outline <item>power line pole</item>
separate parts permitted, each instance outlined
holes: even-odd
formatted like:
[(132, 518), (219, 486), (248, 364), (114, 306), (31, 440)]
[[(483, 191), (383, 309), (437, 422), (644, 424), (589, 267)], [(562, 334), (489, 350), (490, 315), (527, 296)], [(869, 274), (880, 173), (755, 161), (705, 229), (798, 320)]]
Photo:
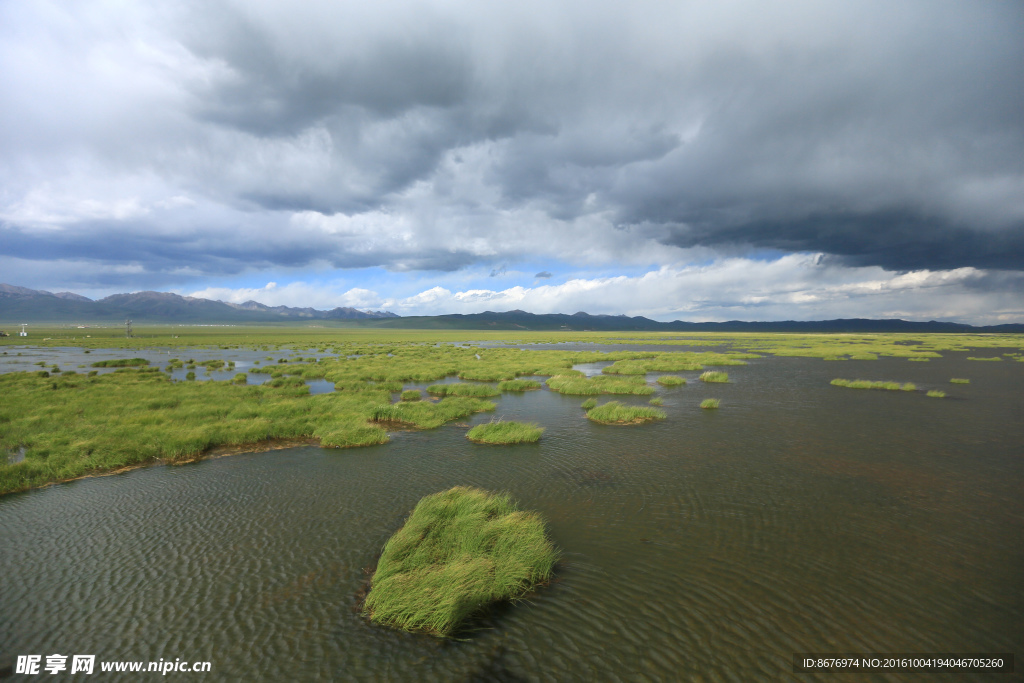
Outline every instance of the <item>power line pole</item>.
[(126, 319), (125, 323), (126, 329), (126, 338), (133, 338), (132, 326), (132, 322), (130, 319)]

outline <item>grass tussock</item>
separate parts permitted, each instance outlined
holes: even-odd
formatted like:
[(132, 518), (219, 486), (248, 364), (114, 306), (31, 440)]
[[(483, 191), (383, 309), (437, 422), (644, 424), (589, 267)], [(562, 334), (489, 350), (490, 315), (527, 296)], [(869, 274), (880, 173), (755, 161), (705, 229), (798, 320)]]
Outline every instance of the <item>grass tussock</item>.
[(512, 380), (507, 380), (499, 382), (498, 387), (499, 391), (522, 392), (541, 389), (543, 385), (539, 381), (533, 380), (516, 379)]
[(420, 401), (422, 398), (421, 392), (416, 389), (410, 389), (401, 392), (400, 400), (405, 402), (412, 401)]
[(620, 360), (607, 367), (602, 368), (602, 373), (606, 374), (629, 375), (645, 375), (647, 370), (641, 361), (632, 361)]
[(716, 371), (706, 371), (700, 375), (699, 380), (708, 383), (724, 383), (728, 382), (728, 375), (726, 372)]
[(950, 378), (950, 383), (959, 384), (969, 384), (970, 380), (969, 379), (959, 378), (952, 378), (951, 380)]
[(997, 356), (998, 357), (968, 357), (967, 360), (976, 361), (1002, 361), (1003, 359)]
[(558, 554), (546, 536), (543, 521), (537, 513), (520, 511), (508, 495), (497, 495), (466, 487), (456, 487), (421, 499), (401, 529), (392, 536), (385, 545), (364, 605), (364, 612), (373, 622), (404, 630), (448, 637), (468, 617), (494, 602), (516, 599), (550, 577)]
[(895, 391), (899, 390), (906, 391), (916, 391), (916, 385), (912, 383), (908, 382), (901, 385), (899, 382), (883, 381), (855, 380), (840, 379), (838, 378), (831, 381), (830, 384), (847, 388), (862, 389), (874, 389)]
[(638, 406), (629, 406), (616, 401), (611, 401), (600, 406), (593, 408), (587, 412), (587, 418), (595, 422), (606, 424), (638, 424), (666, 418), (666, 414), (660, 409)]
[(941, 398), (945, 398), (947, 394), (943, 391), (939, 390), (930, 390), (926, 393), (928, 397)]
[(91, 367), (102, 368), (112, 367), (117, 368), (147, 366), (149, 365), (149, 361), (142, 358), (133, 358), (129, 359), (115, 359), (98, 361), (91, 364)]
[(664, 404), (662, 399), (659, 397), (655, 397), (651, 399), (648, 401), (649, 405), (657, 406), (661, 406)]
[(488, 444), (506, 444), (529, 443), (538, 441), (544, 429), (536, 424), (499, 420), (475, 426), (467, 432), (467, 438), (473, 442)]
[(452, 383), (450, 384), (435, 384), (427, 387), (427, 392), (432, 395), (439, 396), (480, 397), (480, 398), (498, 396), (501, 392), (492, 385), (484, 384), (458, 383)]
[(667, 387), (673, 387), (686, 384), (685, 379), (674, 375), (665, 375), (660, 377), (656, 380), (658, 384)]
[(370, 411), (370, 420), (376, 422), (393, 422), (410, 424), (422, 429), (430, 429), (438, 427), (447, 422), (465, 417), (478, 412), (487, 412), (495, 409), (495, 403), (471, 397), (447, 397), (436, 403), (423, 401), (401, 402), (394, 404), (379, 404)]
[(699, 408), (706, 409), (717, 409), (720, 404), (720, 399), (710, 398), (702, 401)]
[(581, 408), (586, 411), (590, 410), (597, 406), (597, 398), (590, 398), (581, 403)]
[(589, 378), (577, 375), (557, 375), (550, 378), (546, 382), (551, 390), (567, 395), (591, 395), (614, 394), (647, 395), (654, 393), (654, 389), (646, 385), (642, 376), (626, 376), (622, 377), (600, 376)]

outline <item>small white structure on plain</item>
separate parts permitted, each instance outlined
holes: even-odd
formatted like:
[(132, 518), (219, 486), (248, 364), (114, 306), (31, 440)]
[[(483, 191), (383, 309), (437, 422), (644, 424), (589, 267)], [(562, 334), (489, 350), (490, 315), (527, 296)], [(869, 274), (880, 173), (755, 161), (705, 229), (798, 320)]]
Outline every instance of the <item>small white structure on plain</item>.
[(25, 328), (27, 327), (27, 324), (21, 324), (22, 328), (20, 334), (19, 332), (19, 336), (23, 337), (27, 337), (27, 333)]

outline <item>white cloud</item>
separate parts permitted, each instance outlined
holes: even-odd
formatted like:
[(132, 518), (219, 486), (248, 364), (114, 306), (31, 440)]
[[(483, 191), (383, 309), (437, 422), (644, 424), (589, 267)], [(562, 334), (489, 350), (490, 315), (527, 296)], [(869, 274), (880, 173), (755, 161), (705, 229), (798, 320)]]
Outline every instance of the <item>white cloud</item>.
[(382, 295), (366, 289), (347, 289), (297, 282), (285, 286), (242, 289), (213, 288), (191, 293), (197, 296), (241, 303), (252, 298), (268, 305), (311, 306), (318, 308), (346, 306), (389, 310), (403, 316), (472, 313), (520, 309), (535, 313), (560, 313), (623, 314), (668, 321), (677, 319), (696, 322), (733, 320), (824, 319), (863, 317), (899, 317), (916, 320), (929, 319), (958, 320), (976, 324), (1024, 322), (1024, 309), (1016, 298), (1000, 290), (991, 291), (976, 286), (988, 273), (970, 267), (947, 271), (889, 272), (877, 267), (849, 268), (824, 262), (818, 254), (793, 254), (771, 261), (728, 257), (703, 266), (665, 266), (639, 275), (572, 279), (560, 284), (509, 287), (501, 290), (474, 288), (462, 290), (436, 285), (407, 296)]
[(262, 288), (238, 288), (212, 287), (189, 292), (185, 295), (195, 297), (240, 304), (251, 300), (270, 306), (310, 307), (322, 310), (327, 310), (339, 307), (349, 307), (361, 309), (375, 308), (381, 305), (381, 298), (375, 291), (359, 288), (351, 288), (344, 291), (339, 291), (330, 285), (320, 285), (301, 282), (294, 282), (281, 286), (274, 282), (269, 282)]

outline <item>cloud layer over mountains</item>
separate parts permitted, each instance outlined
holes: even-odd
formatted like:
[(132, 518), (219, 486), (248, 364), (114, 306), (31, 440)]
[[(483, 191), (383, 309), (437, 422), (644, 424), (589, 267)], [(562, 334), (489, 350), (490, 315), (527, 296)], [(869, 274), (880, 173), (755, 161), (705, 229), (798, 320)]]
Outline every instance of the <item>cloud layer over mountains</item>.
[[(0, 10), (0, 265), (9, 283), (98, 294), (133, 289), (250, 291), (271, 280), (313, 287), (325, 298), (372, 289), (378, 302), (411, 300), (436, 288), (455, 293), (528, 289), (537, 309), (570, 305), (566, 283), (640, 279), (704, 268), (732, 276), (720, 284), (721, 306), (703, 311), (709, 318), (805, 317), (785, 291), (805, 291), (807, 262), (831, 273), (815, 296), (824, 301), (837, 283), (867, 292), (881, 281), (879, 299), (841, 297), (822, 316), (878, 315), (891, 310), (969, 320), (975, 307), (1000, 321), (1024, 321), (1019, 300), (1024, 254), (1024, 5), (1004, 2), (821, 3), (579, 2), (472, 3), (463, 1), (293, 4), (212, 0), (148, 5), (58, 2), (4, 3)], [(628, 312), (672, 318), (693, 309), (689, 283), (661, 299), (646, 290)], [(932, 300), (908, 281), (943, 282), (948, 289)]]

